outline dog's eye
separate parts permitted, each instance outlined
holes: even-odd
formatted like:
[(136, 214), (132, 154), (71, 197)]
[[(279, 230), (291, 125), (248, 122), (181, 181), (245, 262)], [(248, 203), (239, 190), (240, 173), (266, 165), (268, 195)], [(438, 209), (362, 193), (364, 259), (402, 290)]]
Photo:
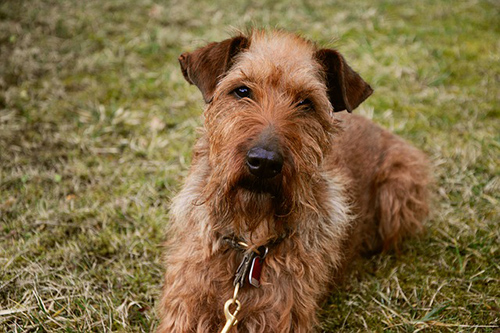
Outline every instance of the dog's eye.
[(297, 103), (297, 107), (301, 108), (305, 110), (310, 110), (314, 109), (314, 106), (311, 100), (309, 99), (305, 99), (303, 100), (302, 100)]
[(233, 90), (233, 94), (240, 99), (245, 98), (250, 98), (251, 96), (251, 89), (245, 86), (241, 86)]

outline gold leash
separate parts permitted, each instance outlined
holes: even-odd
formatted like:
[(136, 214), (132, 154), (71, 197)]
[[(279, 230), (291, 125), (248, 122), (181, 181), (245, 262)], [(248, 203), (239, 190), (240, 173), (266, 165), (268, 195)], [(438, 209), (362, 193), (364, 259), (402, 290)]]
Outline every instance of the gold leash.
[[(232, 327), (237, 325), (238, 321), (236, 317), (241, 308), (241, 304), (237, 298), (240, 286), (239, 284), (236, 284), (234, 290), (233, 298), (227, 300), (224, 306), (224, 312), (226, 319), (226, 323), (221, 332), (222, 333), (229, 333), (232, 328)], [(230, 307), (235, 304), (236, 308), (233, 314), (230, 311)]]
[[(229, 333), (232, 327), (237, 325), (238, 321), (236, 317), (241, 308), (241, 303), (237, 298), (240, 287), (240, 283), (235, 283), (233, 297), (225, 302), (224, 309), (224, 314), (226, 319), (226, 323), (220, 333)], [(247, 244), (243, 242), (238, 242), (238, 246), (239, 245), (245, 248), (249, 248)], [(234, 313), (231, 313), (230, 308), (232, 305), (236, 305), (236, 309), (235, 309)]]

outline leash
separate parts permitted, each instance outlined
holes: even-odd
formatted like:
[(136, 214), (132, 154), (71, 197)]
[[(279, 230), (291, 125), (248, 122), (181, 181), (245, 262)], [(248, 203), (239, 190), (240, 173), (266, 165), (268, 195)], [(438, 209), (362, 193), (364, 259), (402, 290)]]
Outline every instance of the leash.
[[(233, 298), (232, 298), (227, 301), (226, 302), (224, 306), (224, 312), (226, 319), (226, 323), (222, 330), (221, 329), (221, 333), (229, 333), (232, 327), (237, 325), (238, 321), (236, 317), (241, 308), (241, 304), (239, 300), (238, 301), (237, 296), (239, 289), (239, 285), (236, 285), (234, 291)], [(234, 313), (231, 313), (230, 308), (232, 305), (236, 305), (236, 309), (235, 309)]]
[[(239, 291), (244, 285), (246, 280), (253, 286), (257, 288), (260, 287), (260, 279), (262, 267), (264, 260), (267, 255), (269, 248), (268, 246), (262, 246), (256, 249), (247, 250), (250, 248), (245, 242), (236, 240), (234, 238), (224, 237), (223, 240), (229, 243), (232, 247), (245, 252), (241, 262), (236, 271), (233, 283), (234, 287), (233, 297), (226, 301), (224, 307), (224, 314), (226, 319), (226, 323), (220, 333), (228, 333), (233, 327), (237, 325), (238, 321), (236, 317), (241, 309), (241, 303), (237, 298)], [(231, 312), (231, 307), (234, 307), (234, 312)]]

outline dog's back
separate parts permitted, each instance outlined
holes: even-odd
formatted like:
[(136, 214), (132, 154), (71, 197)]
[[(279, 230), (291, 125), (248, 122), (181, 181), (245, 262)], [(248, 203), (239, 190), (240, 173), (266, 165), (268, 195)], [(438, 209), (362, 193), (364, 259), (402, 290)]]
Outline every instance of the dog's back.
[(365, 253), (372, 253), (382, 250), (397, 249), (402, 239), (423, 231), (423, 222), (429, 211), (428, 206), (429, 164), (425, 154), (409, 144), (402, 139), (361, 116), (353, 114), (340, 113), (335, 116), (342, 121), (342, 131), (334, 141), (330, 163), (336, 168), (340, 166), (349, 176), (351, 183), (348, 187), (357, 218), (355, 223), (358, 230), (353, 233), (356, 247)]

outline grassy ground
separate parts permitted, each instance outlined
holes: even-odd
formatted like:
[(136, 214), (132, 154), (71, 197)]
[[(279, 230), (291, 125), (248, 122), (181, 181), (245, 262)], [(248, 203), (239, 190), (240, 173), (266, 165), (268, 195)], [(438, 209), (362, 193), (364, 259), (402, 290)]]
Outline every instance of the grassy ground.
[(433, 163), (436, 182), (433, 213), (425, 237), (408, 243), (403, 256), (379, 256), (361, 261), (344, 289), (332, 295), (321, 313), (324, 332), (494, 332), (500, 326), (500, 165), (500, 4), (496, 1), (469, 0), (459, 1), (310, 1), (176, 0), (155, 3), (149, 0), (113, 0), (105, 1), (9, 0), (0, 2), (0, 332), (100, 332), (104, 331), (149, 332), (156, 326), (155, 305), (161, 286), (160, 246), (168, 216), (168, 203), (186, 174), (196, 126), (200, 124), (201, 95), (183, 80), (176, 58), (183, 51), (229, 36), (233, 29), (251, 26), (280, 27), (298, 32), (325, 45), (335, 46), (377, 91), (358, 111), (411, 141), (427, 152)]

